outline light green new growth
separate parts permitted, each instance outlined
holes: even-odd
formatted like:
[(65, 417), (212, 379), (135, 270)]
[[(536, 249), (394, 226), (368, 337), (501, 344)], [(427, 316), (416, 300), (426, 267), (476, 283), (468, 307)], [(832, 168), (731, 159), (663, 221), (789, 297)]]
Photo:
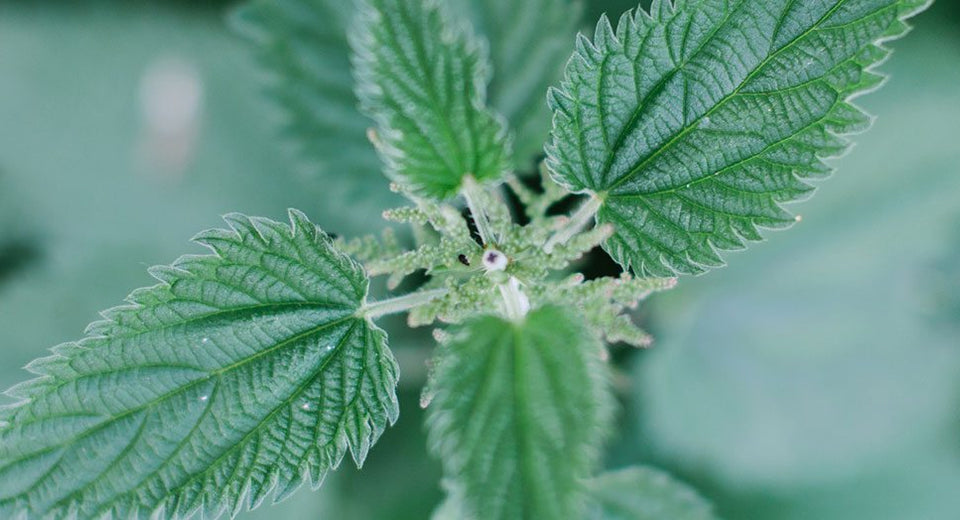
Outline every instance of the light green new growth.
[(600, 360), (603, 347), (590, 330), (569, 311), (551, 306), (532, 311), (523, 322), (510, 322), (494, 316), (477, 317), (457, 329), (442, 347), (430, 385), (435, 394), (428, 408), (429, 444), (442, 462), (452, 495), (461, 499), (459, 514), (453, 518), (511, 519), (579, 518), (583, 511), (582, 480), (589, 476), (596, 462), (597, 448), (609, 429), (611, 403), (605, 369)]
[(358, 466), (385, 427), (397, 419), (397, 367), (381, 330), (359, 315), (369, 284), (360, 266), (335, 249), (330, 240), (300, 213), (291, 210), (291, 225), (235, 214), (225, 217), (232, 229), (203, 232), (194, 239), (214, 251), (213, 255), (183, 257), (170, 266), (150, 270), (161, 284), (131, 293), (127, 305), (104, 312), (105, 320), (91, 325), (84, 340), (55, 347), (55, 355), (32, 362), (28, 368), (40, 376), (7, 392), (23, 401), (1, 412), (0, 447), (0, 517), (63, 517), (72, 512), (83, 518), (106, 516), (126, 518), (160, 512), (167, 517), (185, 517), (200, 509), (206, 519), (256, 506), (272, 491), (278, 501), (307, 481), (318, 487), (328, 469), (335, 468), (349, 449)]
[(549, 166), (556, 180), (576, 192), (593, 193), (604, 202), (597, 215), (598, 222), (611, 222), (617, 231), (604, 247), (622, 265), (642, 275), (669, 276), (678, 273), (700, 273), (724, 263), (718, 251), (742, 249), (746, 242), (762, 240), (758, 227), (783, 228), (796, 220), (781, 205), (805, 197), (813, 189), (808, 181), (825, 177), (831, 172), (822, 159), (839, 155), (850, 146), (845, 135), (867, 129), (871, 120), (849, 100), (880, 85), (883, 78), (871, 69), (890, 54), (880, 43), (902, 35), (909, 29), (904, 20), (923, 9), (930, 0), (705, 0), (654, 0), (649, 14), (641, 10), (623, 15), (615, 31), (606, 18), (601, 18), (592, 41), (581, 36), (561, 87), (550, 92), (550, 103), (555, 112), (552, 139), (547, 148)]
[(506, 130), (501, 119), (485, 107), (485, 89), (489, 73), (486, 57), (465, 24), (454, 22), (438, 0), (363, 0), (360, 4), (359, 22), (351, 34), (357, 83), (356, 91), (364, 111), (377, 122), (378, 128), (372, 139), (384, 159), (388, 175), (399, 183), (407, 185), (418, 195), (444, 199), (457, 194), (465, 177), (470, 175), (479, 180), (497, 180), (510, 169)]
[(712, 510), (712, 506), (702, 498), (691, 488), (675, 480), (663, 472), (647, 467), (632, 467), (602, 474), (590, 480), (588, 484), (591, 506), (590, 513), (587, 518), (592, 520), (718, 520)]
[[(341, 244), (346, 252), (360, 258), (371, 275), (389, 275), (388, 287), (397, 287), (407, 275), (421, 270), (431, 277), (423, 289), (441, 295), (421, 305), (411, 306), (408, 321), (411, 326), (429, 325), (437, 322), (458, 323), (478, 314), (498, 310), (509, 316), (500, 288), (516, 280), (517, 289), (533, 308), (553, 303), (574, 306), (585, 320), (611, 342), (623, 342), (637, 346), (649, 346), (650, 337), (632, 323), (627, 313), (652, 292), (672, 288), (676, 279), (636, 279), (626, 274), (619, 278), (606, 278), (585, 283), (581, 275), (558, 281), (554, 274), (569, 270), (571, 264), (610, 236), (611, 229), (606, 225), (570, 235), (557, 243), (554, 238), (567, 235), (569, 226), (574, 225), (568, 217), (548, 215), (547, 208), (558, 199), (558, 191), (552, 186), (543, 194), (531, 192), (515, 179), (508, 184), (527, 205), (528, 224), (524, 226), (514, 223), (499, 191), (475, 187), (472, 194), (477, 211), (491, 217), (489, 247), (479, 246), (470, 233), (467, 220), (451, 205), (421, 199), (406, 193), (417, 205), (384, 212), (388, 218), (424, 227), (435, 239), (425, 241), (412, 251), (398, 251), (392, 245), (392, 234), (382, 239), (371, 236)], [(493, 249), (506, 257), (506, 266), (502, 271), (485, 269), (482, 256)], [(546, 251), (547, 243), (555, 244)]]

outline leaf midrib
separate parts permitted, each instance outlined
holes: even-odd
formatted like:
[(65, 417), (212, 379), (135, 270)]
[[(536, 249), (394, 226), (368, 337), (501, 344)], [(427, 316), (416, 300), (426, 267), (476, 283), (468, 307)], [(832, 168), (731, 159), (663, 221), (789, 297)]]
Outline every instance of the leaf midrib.
[[(838, 98), (823, 115), (794, 132), (774, 142), (767, 145), (762, 149), (721, 169), (679, 186), (674, 186), (651, 192), (637, 193), (615, 193), (607, 195), (607, 200), (614, 199), (622, 200), (627, 199), (642, 199), (673, 194), (680, 197), (679, 191), (717, 177), (726, 173), (733, 169), (744, 165), (760, 158), (770, 151), (784, 144), (793, 139), (798, 135), (822, 124), (829, 119), (834, 110), (844, 102), (838, 92)], [(683, 198), (690, 203), (707, 211), (740, 218), (747, 218), (751, 215), (741, 215), (714, 208), (707, 207), (687, 197)], [(754, 193), (740, 190), (735, 190), (744, 193)], [(690, 233), (696, 232), (686, 230)]]
[[(400, 5), (398, 10), (401, 17), (406, 25), (419, 33), (416, 37), (412, 38), (415, 49), (415, 58), (424, 73), (435, 70), (426, 63), (427, 52), (420, 39), (422, 29), (418, 24), (414, 24), (410, 14)], [(435, 103), (428, 103), (427, 105), (441, 123), (445, 131), (448, 144), (452, 146), (458, 161), (462, 163), (466, 158), (460, 145), (459, 140), (455, 138), (456, 134), (453, 129), (448, 118), (442, 113), (438, 113), (435, 109)], [(440, 98), (431, 77), (425, 84), (428, 91), (431, 94), (439, 101)], [(468, 172), (458, 172), (454, 165), (448, 165), (451, 171), (455, 175), (463, 175)], [(424, 135), (427, 141), (431, 142), (440, 157), (443, 157), (440, 151), (428, 136)], [(427, 19), (424, 24), (429, 27), (429, 20), (430, 12), (425, 11), (424, 15)], [(463, 61), (455, 58), (451, 60), (446, 60), (449, 65), (452, 62), (465, 61), (465, 56)], [(441, 43), (440, 43), (440, 53), (448, 49)], [(388, 30), (392, 30), (390, 24), (386, 22), (385, 26)], [(436, 16), (440, 17), (440, 12), (434, 12)], [(465, 54), (468, 52), (466, 48), (462, 48)], [(467, 107), (466, 112), (470, 112), (471, 107)], [(475, 78), (464, 78), (465, 80), (474, 79)], [(397, 54), (403, 55), (402, 51)]]
[[(77, 343), (83, 347), (87, 343), (128, 339), (148, 332), (153, 333), (175, 327), (189, 325), (203, 320), (216, 318), (221, 319), (225, 316), (244, 313), (248, 311), (258, 311), (269, 308), (282, 309), (289, 307), (314, 307), (318, 310), (338, 310), (349, 311), (353, 307), (345, 304), (329, 304), (325, 302), (289, 302), (281, 303), (262, 304), (228, 309), (224, 309), (177, 322), (165, 324), (158, 327), (140, 330), (125, 330), (123, 334), (116, 334), (92, 336), (81, 340)], [(212, 370), (190, 365), (178, 365), (171, 363), (155, 363), (133, 366), (126, 366), (121, 370), (113, 370), (82, 373), (70, 379), (66, 379), (59, 384), (45, 389), (44, 395), (51, 393), (72, 382), (92, 377), (98, 377), (140, 368), (156, 368), (165, 367), (177, 369), (186, 369), (213, 374), (219, 372), (221, 373), (235, 367), (236, 364)], [(44, 416), (17, 423), (18, 427), (49, 419)], [(194, 302), (204, 304), (201, 300), (178, 299), (174, 301)], [(350, 313), (336, 320), (340, 323), (352, 317)], [(305, 334), (311, 331), (318, 332), (323, 329), (309, 329), (300, 334)], [(70, 358), (67, 362), (70, 367), (76, 358)], [(191, 382), (191, 383), (209, 378), (209, 376)], [(123, 326), (113, 320), (114, 325)], [(136, 309), (141, 311), (146, 309)]]
[[(630, 119), (620, 132), (615, 142), (600, 174), (600, 178), (604, 179), (608, 174), (615, 158), (614, 151), (622, 147), (623, 143), (651, 100), (661, 93), (666, 83), (683, 71), (692, 59), (700, 54), (704, 47), (711, 43), (719, 31), (726, 26), (733, 12), (737, 10), (744, 4), (745, 0), (739, 0), (736, 6), (728, 11), (724, 17), (689, 57), (662, 78), (651, 90), (647, 95), (638, 100), (637, 107), (633, 112)], [(644, 37), (644, 41), (640, 47), (641, 51), (656, 26), (652, 26)], [(684, 44), (688, 36), (688, 31), (684, 38)], [(676, 19), (676, 12), (671, 20)], [(637, 16), (645, 16), (642, 12)], [(669, 25), (669, 20), (663, 26)], [(598, 99), (601, 97), (598, 89)], [(636, 60), (630, 60), (632, 64)], [(614, 189), (610, 187), (608, 191)]]
[[(612, 192), (619, 186), (638, 174), (655, 159), (695, 129), (703, 119), (711, 115), (728, 101), (738, 95), (747, 84), (775, 58), (820, 28), (823, 23), (846, 3), (846, 0), (839, 0), (833, 7), (808, 29), (769, 55), (756, 66), (739, 84), (734, 90), (716, 102), (710, 109), (686, 126), (666, 143), (626, 173), (617, 179), (604, 192)], [(719, 29), (729, 21), (729, 13), (718, 29), (707, 40), (712, 41)], [(612, 164), (615, 148), (611, 150), (609, 162)], [(698, 55), (706, 45), (702, 45), (692, 56)], [(683, 68), (677, 68), (669, 77), (675, 76)], [(693, 184), (701, 181), (706, 177), (690, 181), (688, 184)], [(657, 195), (660, 191), (654, 191), (646, 195)], [(899, 4), (895, 3), (889, 7), (899, 7)], [(742, 0), (737, 9), (744, 4)], [(662, 90), (663, 81), (658, 92)], [(776, 34), (770, 37), (775, 40)], [(647, 96), (647, 101), (653, 96)]]
[(512, 383), (515, 402), (513, 406), (514, 420), (514, 434), (516, 438), (518, 465), (520, 471), (519, 482), (522, 497), (531, 497), (531, 500), (521, 500), (521, 506), (522, 518), (531, 518), (528, 514), (531, 508), (531, 502), (536, 500), (531, 492), (537, 488), (536, 484), (530, 480), (532, 475), (531, 460), (527, 448), (527, 435), (523, 434), (530, 429), (525, 416), (527, 398), (523, 383), (524, 379), (522, 369), (525, 365), (525, 347), (520, 328), (513, 325), (512, 335), (513, 337), (512, 346), (514, 350), (513, 361), (513, 374)]
[[(172, 496), (200, 477), (209, 473), (225, 458), (241, 447), (254, 435), (259, 433), (262, 427), (291, 402), (308, 386), (314, 382), (315, 377), (307, 378), (237, 442), (223, 452), (203, 470), (190, 475), (175, 488), (169, 490), (168, 495)], [(102, 505), (93, 513), (93, 517), (101, 515), (119, 502), (125, 497), (135, 493), (149, 480), (169, 464), (170, 460), (179, 453), (192, 437), (207, 415), (212, 408), (215, 394), (220, 384), (216, 384), (213, 389), (202, 414), (196, 421), (191, 430), (163, 462), (158, 467), (130, 489), (125, 492), (113, 497)], [(321, 373), (341, 349), (356, 329), (357, 324), (355, 322), (345, 333), (334, 350), (324, 358), (317, 369), (312, 373)], [(62, 505), (70, 503), (72, 499), (95, 483), (98, 477), (92, 480), (80, 490), (74, 491), (53, 505), (49, 510), (55, 510)], [(319, 332), (335, 324), (313, 328), (313, 333)], [(153, 406), (168, 398), (169, 393), (149, 405)], [(300, 334), (304, 337), (291, 338), (284, 342), (290, 342), (302, 339), (308, 334)], [(197, 382), (192, 382), (181, 388), (183, 390)], [(111, 465), (122, 459), (122, 454)], [(203, 379), (208, 380), (215, 376), (211, 376)], [(345, 321), (350, 318), (346, 318), (339, 321)]]
[[(219, 464), (236, 450), (246, 445), (251, 437), (260, 433), (261, 428), (293, 401), (309, 386), (315, 382), (315, 376), (306, 379), (291, 392), (287, 398), (283, 400), (238, 441), (218, 455), (214, 461), (207, 465), (205, 469), (191, 475), (176, 487), (170, 490), (168, 495), (173, 496), (199, 478), (208, 474)], [(317, 374), (324, 372), (327, 366), (335, 357), (353, 334), (361, 320), (359, 318), (347, 331), (338, 343), (336, 348), (328, 355), (312, 373)], [(127, 492), (111, 500), (108, 504), (114, 504), (119, 497), (127, 496), (138, 491), (144, 483), (151, 478), (163, 468), (165, 464), (158, 468)], [(177, 454), (203, 420), (198, 420), (193, 430), (170, 456)], [(103, 506), (95, 514), (99, 514), (105, 510)], [(349, 408), (352, 403), (348, 403), (344, 408)], [(285, 435), (289, 433), (289, 428), (285, 431)], [(214, 399), (210, 398), (211, 406)], [(202, 493), (197, 496), (202, 498)]]
[[(313, 308), (317, 310), (335, 310), (350, 311), (355, 307), (345, 303), (318, 301), (292, 301), (279, 303), (261, 303), (238, 307), (223, 308), (182, 320), (148, 328), (136, 329), (124, 325), (115, 319), (105, 320), (106, 324), (119, 327), (111, 330), (109, 335), (96, 335), (81, 339), (79, 343), (109, 339), (128, 339), (142, 334), (146, 332), (155, 332), (181, 326), (187, 326), (197, 322), (214, 319), (220, 319), (270, 310), (283, 311), (293, 308)], [(164, 305), (174, 301), (177, 302), (196, 303), (206, 306), (212, 306), (207, 302), (194, 299), (177, 297), (160, 305)], [(151, 308), (144, 306), (138, 307), (119, 307), (119, 309), (139, 312)]]
[[(102, 422), (62, 443), (53, 445), (38, 451), (17, 457), (0, 467), (0, 471), (4, 470), (13, 465), (36, 456), (69, 446), (113, 424), (117, 421), (134, 414), (154, 407), (169, 399), (202, 383), (208, 382), (215, 377), (219, 377), (226, 373), (286, 346), (353, 319), (360, 319), (353, 315), (349, 315), (339, 319), (310, 329), (285, 340), (271, 347), (230, 365), (209, 372), (208, 376), (199, 378), (162, 395), (148, 402), (115, 415), (109, 416)], [(332, 359), (338, 351), (334, 350), (326, 359)], [(11, 423), (11, 425), (19, 426), (19, 424)], [(22, 492), (16, 496), (22, 496)]]

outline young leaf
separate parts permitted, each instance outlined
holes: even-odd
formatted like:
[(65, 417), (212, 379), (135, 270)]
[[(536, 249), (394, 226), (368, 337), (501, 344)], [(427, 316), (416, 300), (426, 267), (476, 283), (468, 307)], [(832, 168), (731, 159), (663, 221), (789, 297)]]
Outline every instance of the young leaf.
[(374, 214), (400, 203), (399, 197), (391, 193), (382, 178), (380, 161), (366, 135), (369, 120), (358, 111), (350, 62), (347, 30), (355, 10), (352, 0), (252, 0), (236, 10), (231, 18), (233, 27), (251, 42), (257, 60), (269, 75), (265, 80), (266, 98), (277, 106), (282, 117), (281, 130), (283, 137), (295, 147), (296, 157), (304, 161), (310, 174), (307, 178), (320, 186), (324, 196), (349, 200)]
[(479, 180), (497, 179), (509, 169), (506, 133), (501, 119), (485, 107), (485, 87), (489, 73), (485, 55), (464, 25), (454, 23), (438, 0), (366, 0), (360, 4), (360, 21), (352, 33), (358, 94), (362, 107), (378, 124), (378, 147), (386, 162), (389, 175), (421, 195), (439, 198), (451, 197), (458, 192), (464, 177), (469, 174)]
[(598, 520), (716, 520), (711, 505), (702, 498), (692, 489), (660, 471), (645, 467), (632, 467), (616, 471), (605, 473), (590, 480), (588, 486), (592, 506), (590, 519)]
[(599, 22), (593, 42), (581, 37), (561, 87), (550, 91), (549, 101), (555, 112), (552, 140), (547, 147), (549, 167), (555, 179), (574, 191), (596, 193), (603, 201), (596, 220), (615, 224), (617, 232), (604, 246), (620, 264), (643, 274), (663, 276), (678, 273), (700, 273), (724, 263), (717, 251), (742, 249), (747, 241), (762, 240), (758, 227), (783, 228), (795, 220), (781, 205), (808, 195), (812, 189), (808, 181), (828, 176), (830, 169), (822, 160), (839, 155), (850, 146), (844, 135), (867, 129), (871, 119), (850, 102), (853, 97), (877, 87), (884, 78), (871, 70), (890, 53), (881, 44), (904, 34), (909, 29), (904, 20), (926, 7), (930, 0), (704, 0), (654, 0), (649, 13), (640, 10), (623, 15), (615, 31), (605, 17)]
[(444, 506), (446, 513), (460, 502), (460, 518), (509, 519), (577, 518), (582, 504), (581, 479), (588, 477), (596, 458), (596, 450), (609, 426), (610, 396), (600, 357), (602, 346), (577, 317), (558, 307), (546, 307), (531, 312), (521, 324), (490, 316), (479, 317), (456, 330), (435, 364), (433, 388), (437, 391), (428, 409), (428, 433), (432, 449), (442, 461), (454, 500)]
[(514, 150), (518, 163), (523, 166), (541, 154), (550, 128), (550, 113), (545, 98), (548, 87), (560, 79), (564, 65), (569, 57), (569, 46), (579, 27), (583, 9), (582, 2), (578, 0), (528, 0), (521, 2), (510, 0), (456, 0), (453, 4), (469, 11), (478, 34), (483, 35), (489, 43), (490, 57), (494, 72), (488, 90), (490, 104), (508, 120), (513, 131)]
[(41, 377), (9, 389), (8, 394), (23, 401), (0, 411), (0, 517), (24, 514), (40, 517), (139, 517), (154, 513), (181, 518), (199, 510), (208, 518), (257, 506), (272, 490), (279, 501), (307, 480), (318, 487), (326, 471), (337, 466), (348, 449), (358, 466), (387, 424), (397, 419), (397, 367), (381, 330), (358, 314), (369, 284), (360, 266), (334, 248), (331, 241), (299, 212), (291, 211), (291, 225), (235, 214), (225, 217), (233, 230), (208, 230), (195, 238), (216, 254), (182, 257), (171, 266), (151, 270), (161, 284), (132, 292), (126, 305), (104, 312), (105, 320), (91, 324), (84, 339), (55, 347), (53, 356), (34, 361), (27, 367)]

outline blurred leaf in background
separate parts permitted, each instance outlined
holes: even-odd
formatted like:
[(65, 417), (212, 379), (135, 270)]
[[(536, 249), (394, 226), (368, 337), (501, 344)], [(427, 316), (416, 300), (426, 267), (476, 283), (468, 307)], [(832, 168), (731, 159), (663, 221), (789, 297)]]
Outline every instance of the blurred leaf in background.
[(534, 159), (541, 155), (551, 124), (551, 115), (546, 102), (547, 89), (559, 81), (572, 49), (575, 35), (582, 21), (582, 0), (527, 0), (520, 2), (509, 0), (453, 0), (453, 9), (469, 14), (477, 33), (486, 38), (493, 70), (488, 92), (490, 104), (507, 119), (514, 135), (513, 147), (518, 170), (522, 172), (535, 171)]
[(592, 479), (588, 484), (593, 502), (593, 509), (589, 518), (595, 520), (716, 520), (711, 504), (698, 495), (696, 491), (659, 470), (647, 467), (631, 467), (602, 474)]
[(272, 119), (261, 126), (273, 130), (281, 142), (289, 145), (291, 159), (300, 164), (296, 179), (285, 179), (301, 183), (319, 198), (326, 200), (350, 200), (356, 213), (378, 214), (383, 210), (400, 204), (401, 199), (390, 192), (381, 170), (380, 160), (367, 137), (367, 129), (374, 125), (357, 108), (347, 35), (353, 16), (353, 0), (256, 0), (241, 5), (231, 16), (231, 25), (251, 42), (249, 49), (264, 70), (266, 78), (257, 78), (266, 99), (277, 108)]
[(931, 268), (927, 282), (927, 287), (930, 291), (929, 310), (935, 323), (948, 327), (960, 329), (960, 216), (955, 221), (952, 234), (944, 244), (944, 253)]
[(24, 211), (18, 198), (18, 191), (11, 180), (0, 171), (0, 296), (6, 281), (28, 266), (38, 261), (41, 255), (39, 239), (31, 230), (30, 226), (23, 217)]
[(892, 60), (884, 67), (894, 78), (885, 89), (858, 102), (880, 117), (871, 132), (857, 138), (858, 146), (837, 164), (839, 171), (803, 209), (804, 221), (787, 234), (769, 234), (770, 242), (729, 258), (729, 267), (702, 278), (686, 279), (677, 290), (654, 300), (655, 347), (636, 364), (639, 431), (624, 442), (650, 442), (647, 456), (686, 475), (717, 502), (721, 517), (744, 519), (956, 518), (960, 507), (960, 454), (954, 448), (960, 405), (960, 335), (936, 327), (927, 312), (929, 270), (956, 235), (956, 218), (960, 205), (960, 68), (960, 37), (946, 15), (953, 5), (941, 3), (939, 10), (921, 18), (912, 37), (899, 44)]

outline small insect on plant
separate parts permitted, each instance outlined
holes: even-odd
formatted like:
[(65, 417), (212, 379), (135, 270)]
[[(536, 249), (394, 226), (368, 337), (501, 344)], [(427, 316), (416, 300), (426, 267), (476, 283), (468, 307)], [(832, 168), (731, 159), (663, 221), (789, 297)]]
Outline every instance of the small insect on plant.
[[(26, 368), (36, 376), (6, 392), (18, 401), (0, 410), (0, 518), (218, 518), (284, 499), (307, 482), (316, 488), (347, 454), (359, 467), (385, 429), (398, 420), (398, 366), (379, 318), (405, 312), (410, 327), (432, 327), (437, 344), (423, 395), (429, 449), (442, 464), (447, 499), (434, 510), (436, 519), (713, 518), (711, 507), (687, 487), (648, 467), (602, 471), (598, 455), (614, 429), (615, 402), (607, 350), (621, 344), (646, 348), (652, 340), (630, 314), (650, 294), (675, 287), (679, 276), (701, 274), (724, 264), (723, 254), (763, 239), (762, 229), (787, 228), (797, 220), (783, 205), (810, 196), (814, 183), (832, 174), (826, 160), (848, 150), (848, 135), (868, 129), (872, 120), (851, 102), (885, 80), (875, 68), (891, 53), (883, 44), (908, 32), (907, 19), (926, 8), (928, 0), (654, 0), (614, 18), (600, 17), (592, 34), (574, 37), (582, 11), (579, 3), (565, 0), (252, 0), (233, 17), (272, 76), (271, 91), (302, 151), (322, 163), (330, 179), (379, 173), (376, 165), (351, 161), (348, 151), (359, 138), (372, 142), (392, 190), (408, 202), (382, 216), (410, 233), (333, 238), (295, 209), (286, 223), (238, 214), (225, 215), (226, 228), (203, 231), (193, 239), (208, 250), (150, 270), (158, 284), (133, 291), (125, 304), (105, 311), (78, 341), (61, 344)], [(623, 268), (618, 276), (588, 278), (576, 270), (580, 258), (599, 247)], [(303, 96), (347, 99), (364, 114), (371, 129), (341, 126), (341, 112), (305, 102)], [(375, 276), (407, 293), (374, 299), (367, 292)], [(508, 63), (513, 73), (497, 75), (497, 66)]]

